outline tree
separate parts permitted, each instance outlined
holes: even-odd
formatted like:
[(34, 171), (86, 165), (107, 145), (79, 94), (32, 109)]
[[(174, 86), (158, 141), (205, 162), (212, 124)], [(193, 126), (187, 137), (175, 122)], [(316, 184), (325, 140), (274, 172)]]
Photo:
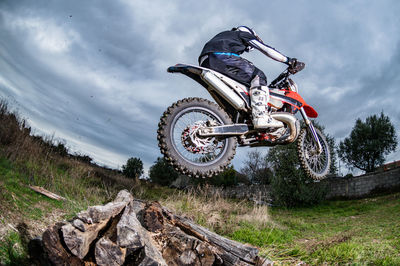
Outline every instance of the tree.
[(198, 184), (201, 183), (206, 183), (214, 186), (221, 187), (225, 187), (234, 186), (238, 184), (240, 182), (246, 182), (246, 179), (243, 179), (238, 172), (234, 169), (233, 165), (230, 165), (221, 173), (210, 178), (196, 180)]
[[(277, 204), (289, 207), (317, 204), (324, 199), (327, 191), (325, 185), (321, 184), (315, 184), (313, 179), (307, 176), (301, 167), (300, 164), (297, 153), (297, 143), (290, 143), (292, 144), (281, 146), (276, 146), (270, 149), (266, 157), (268, 164), (273, 171), (273, 175), (271, 181), (271, 190), (274, 200)], [(313, 121), (314, 126), (321, 130), (321, 131), (326, 137), (331, 153), (331, 158), (335, 158), (334, 149), (334, 138), (324, 133), (324, 128), (315, 121)], [(336, 167), (333, 160), (330, 172), (332, 174), (336, 173)]]
[(248, 152), (247, 157), (247, 158), (244, 162), (245, 166), (241, 169), (241, 173), (245, 175), (253, 184), (269, 184), (272, 176), (272, 172), (267, 166), (266, 158), (257, 150), (252, 151)]
[(291, 207), (317, 204), (324, 199), (326, 192), (326, 188), (323, 186), (315, 186), (312, 179), (306, 175), (304, 171), (301, 168), (296, 149), (296, 143), (283, 146), (277, 146), (270, 149), (267, 158), (272, 167), (274, 174), (271, 180), (271, 192), (275, 203), (282, 206)]
[(171, 183), (177, 179), (179, 175), (167, 161), (162, 157), (158, 157), (154, 165), (151, 166), (149, 170), (149, 177), (152, 183), (153, 182), (163, 186), (167, 186), (171, 185)]
[(355, 167), (366, 172), (372, 172), (385, 161), (384, 157), (391, 152), (396, 150), (397, 144), (397, 139), (395, 129), (388, 116), (385, 116), (383, 112), (379, 115), (381, 116), (373, 115), (366, 118), (365, 123), (358, 118), (349, 136), (340, 142), (338, 152), (340, 158), (350, 167)]
[(133, 178), (138, 178), (144, 173), (143, 168), (143, 163), (140, 158), (132, 157), (128, 159), (126, 165), (123, 165), (122, 168), (123, 173), (126, 177)]

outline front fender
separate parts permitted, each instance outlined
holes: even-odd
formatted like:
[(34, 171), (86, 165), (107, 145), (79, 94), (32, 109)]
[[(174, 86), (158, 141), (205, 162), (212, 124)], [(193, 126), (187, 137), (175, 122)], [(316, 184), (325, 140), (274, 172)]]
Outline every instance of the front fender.
[(313, 118), (317, 118), (318, 116), (318, 114), (313, 107), (307, 104), (306, 103), (303, 107), (305, 112), (308, 117)]

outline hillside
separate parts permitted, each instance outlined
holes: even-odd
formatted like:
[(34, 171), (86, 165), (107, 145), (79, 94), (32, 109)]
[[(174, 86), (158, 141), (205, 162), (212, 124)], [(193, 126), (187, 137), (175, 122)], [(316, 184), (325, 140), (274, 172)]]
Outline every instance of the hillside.
[[(156, 200), (168, 208), (187, 217), (219, 234), (241, 242), (259, 247), (262, 255), (267, 256), (277, 262), (290, 265), (305, 262), (309, 264), (341, 264), (352, 263), (382, 265), (400, 264), (400, 193), (372, 198), (348, 201), (332, 201), (310, 208), (287, 209), (255, 205), (249, 202), (224, 199), (217, 193), (210, 196), (206, 186), (197, 191), (184, 192), (154, 185), (144, 181), (137, 181), (125, 178), (117, 171), (106, 169), (90, 163), (86, 156), (78, 155), (69, 155), (64, 145), (51, 138), (31, 136), (31, 131), (24, 121), (15, 114), (10, 113), (5, 102), (0, 102), (0, 264), (23, 265), (28, 263), (27, 247), (29, 240), (42, 233), (46, 227), (58, 221), (71, 218), (78, 212), (92, 205), (103, 204), (112, 200), (121, 189), (127, 189), (137, 198), (147, 200)], [(39, 186), (66, 198), (65, 202), (52, 200), (30, 189), (29, 185)]]

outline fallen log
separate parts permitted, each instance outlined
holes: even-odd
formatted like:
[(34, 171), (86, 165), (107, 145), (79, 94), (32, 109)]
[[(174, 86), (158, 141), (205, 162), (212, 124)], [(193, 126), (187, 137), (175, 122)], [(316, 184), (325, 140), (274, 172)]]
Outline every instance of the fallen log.
[(259, 257), (257, 248), (222, 237), (196, 224), (192, 221), (174, 214), (166, 208), (161, 206), (158, 202), (146, 202), (135, 199), (125, 190), (120, 192), (115, 200), (103, 206), (94, 206), (85, 211), (79, 213), (74, 219), (67, 223), (58, 223), (45, 231), (42, 238), (42, 245), (43, 251), (36, 260), (54, 265), (272, 265), (271, 261)]
[(47, 190), (41, 187), (37, 186), (29, 186), (32, 190), (36, 191), (36, 192), (46, 196), (52, 199), (54, 199), (60, 201), (64, 201), (67, 199), (65, 198)]

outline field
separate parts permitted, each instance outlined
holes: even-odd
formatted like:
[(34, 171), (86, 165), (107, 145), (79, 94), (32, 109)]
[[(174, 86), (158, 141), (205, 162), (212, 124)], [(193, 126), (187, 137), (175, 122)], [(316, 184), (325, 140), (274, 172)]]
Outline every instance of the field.
[(173, 205), (175, 209), (195, 219), (199, 223), (212, 229), (220, 234), (241, 242), (251, 244), (260, 248), (260, 254), (273, 260), (278, 264), (291, 265), (303, 262), (313, 265), (351, 264), (400, 265), (400, 193), (379, 196), (364, 199), (344, 201), (328, 201), (310, 208), (285, 209), (273, 207), (252, 206), (243, 202), (235, 202), (222, 199), (201, 197), (181, 193), (182, 197), (169, 198), (165, 201), (165, 205)]
[[(191, 218), (198, 223), (226, 237), (258, 247), (261, 255), (269, 258), (279, 265), (290, 265), (302, 263), (313, 265), (369, 264), (374, 265), (400, 265), (400, 193), (379, 196), (364, 199), (344, 201), (327, 201), (317, 206), (306, 208), (286, 209), (277, 207), (257, 206), (250, 202), (221, 198), (218, 193), (209, 194), (207, 186), (195, 191), (180, 191), (154, 185), (144, 181), (128, 179), (116, 171), (105, 169), (89, 163), (84, 156), (71, 156), (66, 153), (63, 145), (57, 144), (51, 138), (45, 139), (30, 136), (30, 131), (19, 118), (8, 112), (5, 104), (0, 101), (0, 265), (28, 265), (28, 243), (30, 239), (42, 234), (46, 227), (58, 221), (72, 218), (75, 214), (91, 205), (103, 204), (113, 199), (120, 189), (127, 189), (137, 198), (148, 200), (156, 200), (177, 213)], [(29, 189), (29, 185), (40, 186), (68, 199), (60, 202), (50, 199)]]
[[(312, 265), (329, 264), (347, 264), (400, 265), (400, 193), (350, 201), (329, 201), (311, 208), (284, 209), (275, 207), (257, 206), (245, 201), (237, 201), (221, 198), (216, 194), (209, 196), (206, 187), (199, 191), (185, 192), (154, 186), (144, 183), (139, 185), (132, 180), (130, 189), (136, 197), (152, 200), (158, 200), (164, 205), (180, 214), (190, 217), (200, 224), (220, 234), (241, 242), (260, 247), (260, 254), (274, 260), (277, 264), (289, 265), (304, 262)], [(1, 215), (0, 220), (0, 264), (19, 264), (27, 262), (27, 243), (29, 239), (39, 234), (50, 224), (60, 220), (70, 218), (78, 211), (90, 205), (101, 204), (112, 198), (120, 187), (106, 190), (101, 181), (96, 183), (94, 178), (75, 178), (74, 186), (65, 185), (73, 179), (67, 176), (59, 169), (62, 179), (54, 176), (52, 188), (60, 187), (56, 192), (69, 200), (62, 202), (55, 201), (38, 194), (26, 186), (31, 182), (48, 187), (43, 179), (32, 180), (15, 170), (15, 166), (3, 157), (0, 162)]]

